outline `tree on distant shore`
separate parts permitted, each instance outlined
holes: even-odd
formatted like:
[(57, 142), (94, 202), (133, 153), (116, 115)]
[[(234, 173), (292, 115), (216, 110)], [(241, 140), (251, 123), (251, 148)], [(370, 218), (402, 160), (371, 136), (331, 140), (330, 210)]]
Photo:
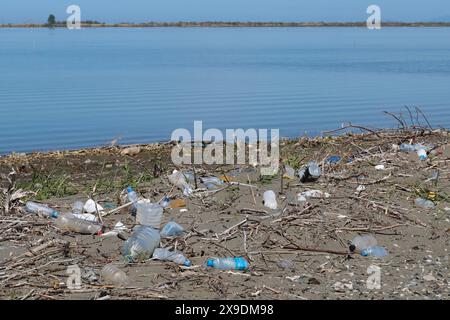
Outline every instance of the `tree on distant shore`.
[(51, 28), (54, 28), (56, 24), (56, 17), (52, 14), (50, 14), (47, 20), (47, 26)]

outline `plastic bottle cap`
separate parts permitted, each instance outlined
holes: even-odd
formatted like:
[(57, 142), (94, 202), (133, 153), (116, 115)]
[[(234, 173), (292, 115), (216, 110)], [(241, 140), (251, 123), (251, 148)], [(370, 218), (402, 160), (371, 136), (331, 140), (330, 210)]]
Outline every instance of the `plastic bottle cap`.
[(209, 267), (213, 267), (213, 263), (214, 265), (213, 259), (208, 259), (207, 262), (207, 266)]
[(126, 188), (128, 189), (126, 189), (128, 193), (129, 193), (133, 192), (133, 188), (130, 186), (128, 187)]
[(59, 212), (55, 211), (53, 213), (52, 211), (51, 217), (54, 218), (58, 218), (59, 214)]
[(190, 267), (191, 266), (191, 262), (188, 260), (187, 259), (184, 263), (184, 264), (186, 267)]

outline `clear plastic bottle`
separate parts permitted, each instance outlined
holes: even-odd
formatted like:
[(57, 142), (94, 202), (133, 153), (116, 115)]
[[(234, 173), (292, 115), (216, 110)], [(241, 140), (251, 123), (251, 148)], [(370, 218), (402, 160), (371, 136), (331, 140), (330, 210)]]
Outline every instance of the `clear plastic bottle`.
[(362, 250), (361, 253), (362, 256), (383, 257), (384, 257), (388, 255), (388, 251), (385, 248), (377, 246), (373, 246)]
[(415, 201), (415, 205), (417, 205), (417, 206), (429, 209), (431, 209), (435, 207), (435, 204), (431, 201), (426, 199), (420, 198), (416, 198)]
[(246, 259), (242, 257), (237, 257), (235, 258), (218, 258), (208, 259), (207, 262), (207, 266), (209, 267), (213, 267), (217, 269), (226, 270), (247, 270), (249, 265)]
[(37, 203), (30, 201), (29, 200), (26, 204), (26, 209), (29, 213), (40, 214), (50, 217), (55, 218), (57, 218), (59, 214), (57, 211), (45, 205)]
[(160, 233), (161, 237), (164, 238), (171, 237), (175, 237), (180, 235), (184, 232), (184, 228), (180, 225), (177, 223), (173, 221), (170, 221), (163, 227)]
[(174, 170), (172, 174), (168, 176), (170, 183), (177, 187), (181, 189), (185, 195), (188, 195), (192, 193), (192, 189), (187, 180), (187, 179), (183, 173), (176, 170)]
[(362, 236), (357, 236), (352, 240), (352, 244), (356, 247), (353, 249), (355, 249), (360, 252), (361, 251), (368, 248), (372, 247), (377, 246), (377, 240), (371, 235), (360, 235)]
[(140, 261), (148, 259), (151, 257), (155, 249), (159, 246), (160, 242), (160, 237), (159, 230), (151, 227), (145, 226), (140, 226), (135, 228), (133, 234), (127, 240), (124, 244), (122, 249), (122, 253), (126, 260), (131, 261)]
[(267, 190), (269, 191), (265, 191), (263, 195), (264, 206), (265, 206), (271, 209), (277, 209), (277, 202), (275, 192), (272, 190)]
[(161, 206), (164, 208), (167, 208), (169, 206), (170, 202), (171, 201), (169, 197), (165, 196), (162, 200), (161, 202)]
[(155, 259), (165, 261), (171, 261), (177, 264), (182, 265), (189, 267), (191, 263), (188, 259), (181, 254), (179, 253), (170, 251), (164, 248), (157, 248), (154, 250), (153, 257)]
[(318, 164), (314, 161), (310, 161), (306, 166), (298, 171), (298, 175), (300, 179), (301, 182), (312, 181), (319, 179), (321, 175), (321, 170)]
[(408, 144), (404, 143), (399, 146), (399, 150), (403, 152), (412, 152), (417, 151), (418, 147), (418, 145), (414, 144)]
[(156, 203), (151, 203), (149, 199), (144, 199), (137, 202), (137, 206), (136, 223), (145, 226), (150, 226), (159, 230), (163, 214), (163, 207)]
[(64, 231), (71, 231), (76, 232), (82, 234), (98, 234), (102, 231), (102, 226), (94, 222), (76, 218), (72, 213), (66, 213), (59, 216), (55, 221), (55, 225), (60, 229)]
[(208, 189), (214, 189), (224, 184), (224, 182), (218, 178), (216, 177), (204, 177), (200, 178), (200, 180), (206, 187)]
[(427, 159), (427, 153), (425, 149), (424, 148), (420, 148), (417, 150), (417, 154), (420, 160), (422, 160), (422, 161)]
[(137, 207), (136, 202), (137, 204), (138, 198), (138, 196), (131, 186), (130, 186), (126, 188), (127, 192), (127, 197), (130, 202), (134, 202), (133, 203), (131, 206), (131, 211), (132, 215), (136, 215)]
[(77, 214), (82, 214), (83, 212), (84, 203), (81, 201), (75, 201), (77, 202), (73, 203), (72, 208), (72, 213)]
[(124, 286), (128, 284), (129, 283), (129, 279), (126, 274), (126, 273), (121, 270), (114, 265), (113, 264), (109, 264), (105, 266), (104, 266), (102, 270), (101, 271), (101, 275), (106, 282), (111, 283), (117, 285)]

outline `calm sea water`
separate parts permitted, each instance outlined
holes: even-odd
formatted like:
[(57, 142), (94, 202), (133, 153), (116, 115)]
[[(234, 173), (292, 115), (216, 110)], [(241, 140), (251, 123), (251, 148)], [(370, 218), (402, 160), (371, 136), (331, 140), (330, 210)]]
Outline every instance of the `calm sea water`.
[(434, 126), (450, 127), (450, 28), (385, 28), (377, 32), (359, 28), (150, 28), (146, 29), (88, 29), (76, 30), (0, 29), (0, 154), (41, 150), (66, 149), (104, 145), (117, 137), (122, 144), (167, 141), (175, 128), (193, 129), (193, 120), (203, 120), (203, 128), (279, 128), (282, 136), (315, 135), (322, 131), (336, 128), (345, 122), (375, 127), (387, 127), (397, 125), (392, 119), (382, 114), (384, 110), (398, 112), (405, 106), (420, 106)]

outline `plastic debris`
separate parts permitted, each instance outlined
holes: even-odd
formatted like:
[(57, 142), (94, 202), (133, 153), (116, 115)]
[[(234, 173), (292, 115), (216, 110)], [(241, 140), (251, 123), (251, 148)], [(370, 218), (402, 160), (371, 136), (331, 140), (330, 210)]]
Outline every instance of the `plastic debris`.
[(66, 213), (59, 216), (55, 221), (56, 226), (63, 231), (70, 231), (82, 234), (98, 234), (102, 231), (102, 226), (96, 223), (89, 221), (77, 218), (71, 213)]
[(94, 200), (90, 199), (84, 204), (83, 208), (84, 212), (89, 213), (91, 213), (102, 212), (104, 209), (101, 205), (96, 203)]
[(132, 215), (136, 215), (137, 210), (137, 206), (138, 196), (131, 186), (128, 186), (126, 190), (128, 200), (133, 203), (131, 206), (131, 213)]
[(376, 164), (375, 169), (379, 171), (384, 171), (385, 170), (385, 166), (382, 164), (378, 165), (377, 166)]
[(246, 259), (242, 257), (238, 257), (234, 258), (218, 258), (208, 259), (207, 262), (207, 266), (210, 267), (223, 270), (247, 270), (249, 266), (249, 265)]
[(417, 206), (430, 209), (434, 208), (435, 206), (434, 202), (431, 201), (426, 199), (420, 198), (416, 198), (415, 201), (414, 201)]
[(314, 181), (320, 178), (321, 174), (321, 170), (318, 164), (314, 161), (310, 161), (307, 165), (298, 171), (298, 175), (300, 179), (301, 183), (302, 182)]
[(326, 159), (326, 163), (331, 164), (335, 164), (341, 161), (341, 157), (339, 156), (331, 156)]
[(132, 236), (123, 244), (122, 253), (126, 261), (140, 261), (145, 260), (150, 258), (157, 247), (159, 247), (160, 241), (160, 234), (158, 230), (154, 228), (147, 226), (139, 226), (134, 229)]
[(126, 273), (121, 270), (114, 265), (113, 264), (109, 264), (105, 266), (104, 266), (102, 270), (101, 271), (101, 275), (106, 282), (111, 283), (115, 285), (125, 286), (129, 283), (129, 279), (126, 274)]
[(187, 179), (183, 173), (176, 170), (174, 170), (172, 174), (168, 176), (170, 183), (182, 190), (184, 195), (189, 196), (193, 191), (187, 180)]
[(153, 253), (153, 258), (158, 260), (167, 261), (171, 261), (177, 264), (187, 266), (187, 267), (191, 266), (191, 262), (185, 257), (180, 253), (170, 251), (164, 248), (156, 248)]
[(329, 198), (330, 196), (330, 194), (325, 192), (325, 193), (320, 190), (307, 190), (309, 191), (305, 191), (298, 194), (298, 201), (301, 202), (307, 201), (308, 198)]
[(151, 201), (147, 199), (142, 199), (137, 202), (137, 207), (136, 222), (141, 225), (150, 226), (159, 230), (163, 214), (163, 207), (160, 205), (155, 203), (151, 203)]
[(275, 192), (271, 190), (267, 190), (269, 191), (265, 191), (263, 197), (264, 206), (265, 206), (271, 209), (277, 209), (277, 202)]
[(296, 176), (295, 169), (294, 169), (288, 165), (285, 165), (285, 169), (284, 176), (282, 177), (289, 179), (295, 179)]
[(30, 201), (29, 200), (26, 204), (26, 211), (30, 213), (39, 214), (43, 215), (48, 217), (57, 218), (59, 214), (58, 211), (55, 210), (45, 205), (37, 203)]
[(170, 221), (163, 227), (160, 233), (161, 237), (163, 238), (180, 236), (184, 231), (184, 228), (180, 225), (177, 223), (173, 221)]

